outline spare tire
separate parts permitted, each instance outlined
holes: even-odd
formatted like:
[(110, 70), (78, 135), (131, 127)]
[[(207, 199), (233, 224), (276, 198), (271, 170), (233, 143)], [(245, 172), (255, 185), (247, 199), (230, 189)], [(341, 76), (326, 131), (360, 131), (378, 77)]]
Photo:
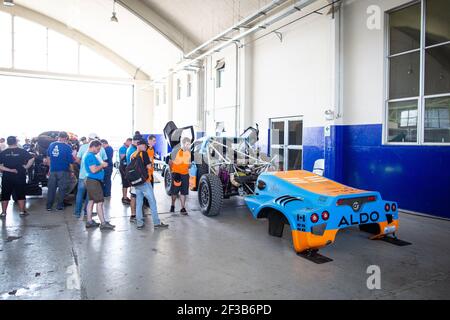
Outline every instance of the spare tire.
[(218, 176), (211, 174), (204, 174), (200, 179), (198, 191), (198, 195), (201, 212), (206, 216), (216, 216), (219, 214), (222, 207), (223, 199), (223, 188), (222, 183)]

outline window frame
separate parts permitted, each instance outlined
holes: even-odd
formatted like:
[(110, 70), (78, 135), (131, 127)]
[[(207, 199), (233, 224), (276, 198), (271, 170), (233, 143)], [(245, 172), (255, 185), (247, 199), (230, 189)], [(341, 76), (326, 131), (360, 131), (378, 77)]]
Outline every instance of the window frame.
[[(384, 18), (384, 77), (383, 118), (382, 145), (415, 146), (450, 146), (450, 142), (425, 142), (425, 112), (426, 100), (429, 99), (444, 97), (449, 97), (450, 93), (445, 93), (430, 95), (425, 95), (425, 58), (427, 49), (450, 44), (450, 41), (432, 45), (426, 47), (426, 5), (428, 0), (414, 0), (389, 10), (385, 11)], [(390, 14), (396, 11), (401, 10), (416, 4), (420, 4), (421, 9), (420, 24), (420, 48), (390, 55)], [(389, 98), (390, 82), (390, 58), (412, 53), (413, 52), (420, 52), (420, 58), (419, 94), (420, 95), (408, 97), (392, 99)], [(392, 142), (388, 141), (389, 133), (389, 103), (405, 101), (417, 100), (417, 142)]]
[(192, 97), (192, 76), (191, 74), (187, 74), (186, 81), (187, 79), (186, 88), (186, 97), (188, 98)]
[(176, 97), (177, 101), (181, 100), (181, 93), (182, 89), (181, 86), (182, 88), (181, 80), (182, 79), (178, 78), (176, 80)]

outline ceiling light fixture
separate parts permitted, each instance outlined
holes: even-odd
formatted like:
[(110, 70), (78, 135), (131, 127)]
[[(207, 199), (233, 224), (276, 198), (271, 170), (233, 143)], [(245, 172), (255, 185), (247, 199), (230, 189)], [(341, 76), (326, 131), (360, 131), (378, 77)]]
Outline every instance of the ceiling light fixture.
[(14, 1), (12, 0), (3, 0), (3, 4), (6, 6), (14, 6)]
[(116, 0), (114, 0), (113, 5), (113, 10), (112, 15), (110, 20), (112, 21), (110, 22), (114, 22), (118, 23), (118, 19), (116, 15)]

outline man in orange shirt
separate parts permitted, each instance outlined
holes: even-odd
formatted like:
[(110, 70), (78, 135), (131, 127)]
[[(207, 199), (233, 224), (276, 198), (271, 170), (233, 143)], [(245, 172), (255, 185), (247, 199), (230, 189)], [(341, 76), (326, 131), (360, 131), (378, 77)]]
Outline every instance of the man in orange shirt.
[(169, 212), (175, 212), (175, 204), (177, 196), (180, 192), (180, 198), (181, 208), (180, 212), (183, 216), (188, 214), (185, 207), (186, 197), (189, 193), (189, 170), (191, 163), (191, 154), (190, 149), (191, 141), (188, 137), (184, 137), (181, 142), (181, 146), (178, 151), (174, 150), (172, 154), (175, 155), (169, 162), (172, 174), (172, 184), (170, 192), (171, 196), (172, 204)]

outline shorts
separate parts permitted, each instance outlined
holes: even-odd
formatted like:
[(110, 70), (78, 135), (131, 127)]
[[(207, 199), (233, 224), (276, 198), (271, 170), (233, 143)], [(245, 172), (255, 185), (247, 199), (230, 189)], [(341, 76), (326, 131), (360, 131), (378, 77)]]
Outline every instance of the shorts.
[[(170, 191), (170, 195), (176, 195), (179, 193), (182, 195), (188, 195), (189, 193), (189, 174), (181, 175), (183, 174), (172, 173), (172, 185)], [(182, 182), (180, 186), (175, 186), (175, 180), (178, 179)]]
[(127, 188), (131, 187), (131, 186), (130, 182), (126, 179), (126, 167), (122, 165), (119, 168), (120, 176), (121, 174), (122, 186), (123, 188)]
[(14, 200), (25, 200), (26, 198), (26, 180), (24, 179), (20, 179), (7, 177), (3, 176), (2, 181), (1, 197), (1, 201), (8, 201), (10, 200), (12, 195), (16, 196), (15, 197)]
[(86, 179), (86, 189), (88, 194), (89, 200), (91, 200), (95, 203), (99, 203), (104, 202), (103, 184), (100, 180), (91, 179), (87, 178), (89, 179)]

